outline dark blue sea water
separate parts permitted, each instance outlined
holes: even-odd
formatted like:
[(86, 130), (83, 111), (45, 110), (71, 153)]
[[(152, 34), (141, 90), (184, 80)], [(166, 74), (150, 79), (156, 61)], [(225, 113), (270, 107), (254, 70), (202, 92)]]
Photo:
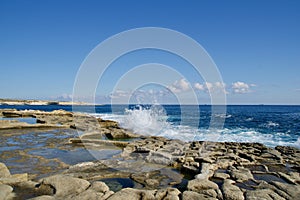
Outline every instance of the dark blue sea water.
[[(230, 105), (226, 107), (226, 113), (214, 113), (211, 106), (207, 105), (196, 106), (190, 105), (167, 105), (161, 106), (157, 105), (153, 106), (149, 105), (143, 106), (129, 105), (100, 105), (95, 107), (91, 106), (76, 106), (78, 107), (53, 105), (45, 106), (29, 106), (31, 105), (18, 106), (0, 105), (0, 108), (30, 109), (50, 111), (58, 109), (88, 113), (106, 119), (116, 120), (125, 128), (131, 129), (137, 133), (162, 136), (166, 137), (179, 139), (187, 141), (196, 140), (228, 141), (243, 142), (259, 142), (272, 147), (279, 145), (284, 145), (300, 147), (300, 106), (266, 105)], [(212, 108), (219, 110), (218, 106)], [(216, 125), (212, 123), (215, 119)]]

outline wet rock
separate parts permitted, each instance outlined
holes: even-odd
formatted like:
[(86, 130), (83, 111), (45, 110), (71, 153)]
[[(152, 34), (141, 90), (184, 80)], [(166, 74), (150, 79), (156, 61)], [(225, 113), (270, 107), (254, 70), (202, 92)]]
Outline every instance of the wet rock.
[(56, 175), (52, 176), (42, 179), (40, 184), (41, 186), (45, 185), (49, 185), (55, 189), (55, 196), (66, 196), (72, 194), (80, 193), (87, 189), (90, 185), (90, 183), (89, 182), (85, 180), (64, 175)]
[(10, 194), (12, 193), (13, 189), (11, 186), (3, 184), (0, 184), (0, 200), (5, 200), (9, 195)]
[(90, 144), (105, 145), (109, 145), (118, 147), (122, 148), (126, 147), (129, 143), (128, 142), (120, 141), (108, 140), (92, 139), (86, 139), (74, 138), (70, 138), (69, 141), (69, 143), (78, 144), (84, 143), (85, 144)]
[(145, 182), (148, 187), (153, 188), (157, 188), (155, 187), (159, 186), (159, 181), (155, 179), (146, 179)]
[(9, 177), (11, 175), (10, 172), (5, 164), (0, 162), (0, 178), (7, 177)]
[(234, 185), (233, 186), (234, 181), (226, 179), (223, 184), (222, 189), (223, 195), (226, 200), (244, 200), (243, 192), (238, 188), (240, 187), (238, 187)]
[(147, 188), (157, 188), (162, 180), (167, 177), (163, 175), (159, 172), (161, 171), (155, 170), (157, 171), (152, 171), (144, 173), (139, 173), (131, 174), (130, 178), (137, 182), (143, 185)]

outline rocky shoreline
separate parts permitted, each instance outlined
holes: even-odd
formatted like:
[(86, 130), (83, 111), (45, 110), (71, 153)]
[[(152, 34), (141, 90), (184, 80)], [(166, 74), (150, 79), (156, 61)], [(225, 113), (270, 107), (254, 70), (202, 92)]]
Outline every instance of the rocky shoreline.
[[(92, 152), (104, 149), (117, 149), (121, 152), (108, 159), (101, 159), (64, 166), (50, 175), (36, 180), (31, 178), (29, 173), (16, 174), (12, 175), (4, 163), (0, 163), (0, 199), (107, 199), (111, 200), (116, 199), (182, 199), (186, 200), (195, 199), (227, 199), (231, 200), (278, 199), (300, 199), (300, 150), (294, 147), (278, 146), (274, 148), (270, 148), (258, 143), (210, 142), (201, 141), (185, 142), (160, 137), (136, 135), (129, 130), (122, 129), (115, 121), (103, 120), (87, 115), (59, 110), (50, 112), (26, 110), (22, 111), (11, 109), (2, 109), (0, 113), (0, 117), (10, 118), (10, 120), (0, 120), (0, 131), (30, 129), (34, 130), (45, 129), (73, 129), (80, 132), (79, 136), (67, 138), (61, 142), (65, 145), (70, 145), (70, 148), (82, 146)], [(129, 183), (122, 188), (115, 189), (108, 182), (112, 179), (120, 179)], [(36, 124), (29, 124), (16, 119), (25, 117), (36, 118)]]

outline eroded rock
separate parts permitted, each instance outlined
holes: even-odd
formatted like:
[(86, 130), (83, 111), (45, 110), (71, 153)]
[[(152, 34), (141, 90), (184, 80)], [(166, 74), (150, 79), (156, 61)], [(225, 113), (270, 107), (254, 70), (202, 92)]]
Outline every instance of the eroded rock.
[(226, 179), (224, 182), (223, 187), (222, 185), (222, 190), (224, 198), (230, 200), (244, 200), (243, 192), (239, 189), (240, 188), (236, 186), (232, 184), (235, 182), (234, 181)]
[(53, 189), (54, 187), (54, 192), (55, 196), (65, 196), (73, 194), (77, 194), (82, 192), (87, 189), (90, 185), (90, 184), (88, 181), (81, 179), (68, 176), (64, 175), (55, 175), (43, 179), (41, 180), (40, 187), (44, 185), (50, 185)]

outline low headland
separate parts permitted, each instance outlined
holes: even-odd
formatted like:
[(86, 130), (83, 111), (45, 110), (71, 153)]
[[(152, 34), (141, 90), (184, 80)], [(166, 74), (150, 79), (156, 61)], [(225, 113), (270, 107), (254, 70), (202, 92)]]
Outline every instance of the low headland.
[(63, 101), (59, 101), (43, 100), (28, 100), (10, 99), (0, 99), (0, 105), (94, 105), (94, 104), (83, 102)]
[[(245, 200), (264, 199), (269, 200), (300, 199), (300, 150), (294, 147), (282, 146), (271, 148), (259, 143), (216, 142), (202, 141), (185, 142), (156, 136), (146, 136), (141, 133), (134, 133), (119, 126), (117, 122), (101, 119), (90, 115), (57, 110), (50, 112), (31, 110), (1, 109), (0, 114), (0, 133), (2, 149), (0, 159), (0, 199), (34, 199), (38, 200), (59, 199), (106, 199), (110, 200), (125, 199), (132, 200), (151, 199), (164, 200), (169, 199), (180, 200), (206, 199), (215, 200)], [(89, 151), (95, 158), (85, 162), (70, 163), (58, 158), (43, 156), (44, 151), (73, 152), (81, 148)], [(11, 143), (11, 138), (16, 138), (21, 142), (24, 135), (31, 136), (35, 134), (40, 137), (52, 134), (51, 138), (43, 139), (44, 146), (40, 147), (39, 140), (25, 140), (30, 144), (20, 150)], [(97, 152), (116, 152), (104, 159)], [(118, 180), (123, 183), (121, 187), (110, 184), (112, 180)], [(28, 118), (34, 119), (36, 123), (28, 123), (17, 119)], [(19, 165), (28, 170), (27, 172), (17, 169)], [(30, 168), (26, 168), (25, 162), (29, 162)], [(50, 133), (44, 130), (55, 130)], [(38, 151), (39, 155), (32, 153)], [(13, 173), (13, 171), (20, 172), (24, 173)], [(77, 154), (77, 160), (81, 155)]]

